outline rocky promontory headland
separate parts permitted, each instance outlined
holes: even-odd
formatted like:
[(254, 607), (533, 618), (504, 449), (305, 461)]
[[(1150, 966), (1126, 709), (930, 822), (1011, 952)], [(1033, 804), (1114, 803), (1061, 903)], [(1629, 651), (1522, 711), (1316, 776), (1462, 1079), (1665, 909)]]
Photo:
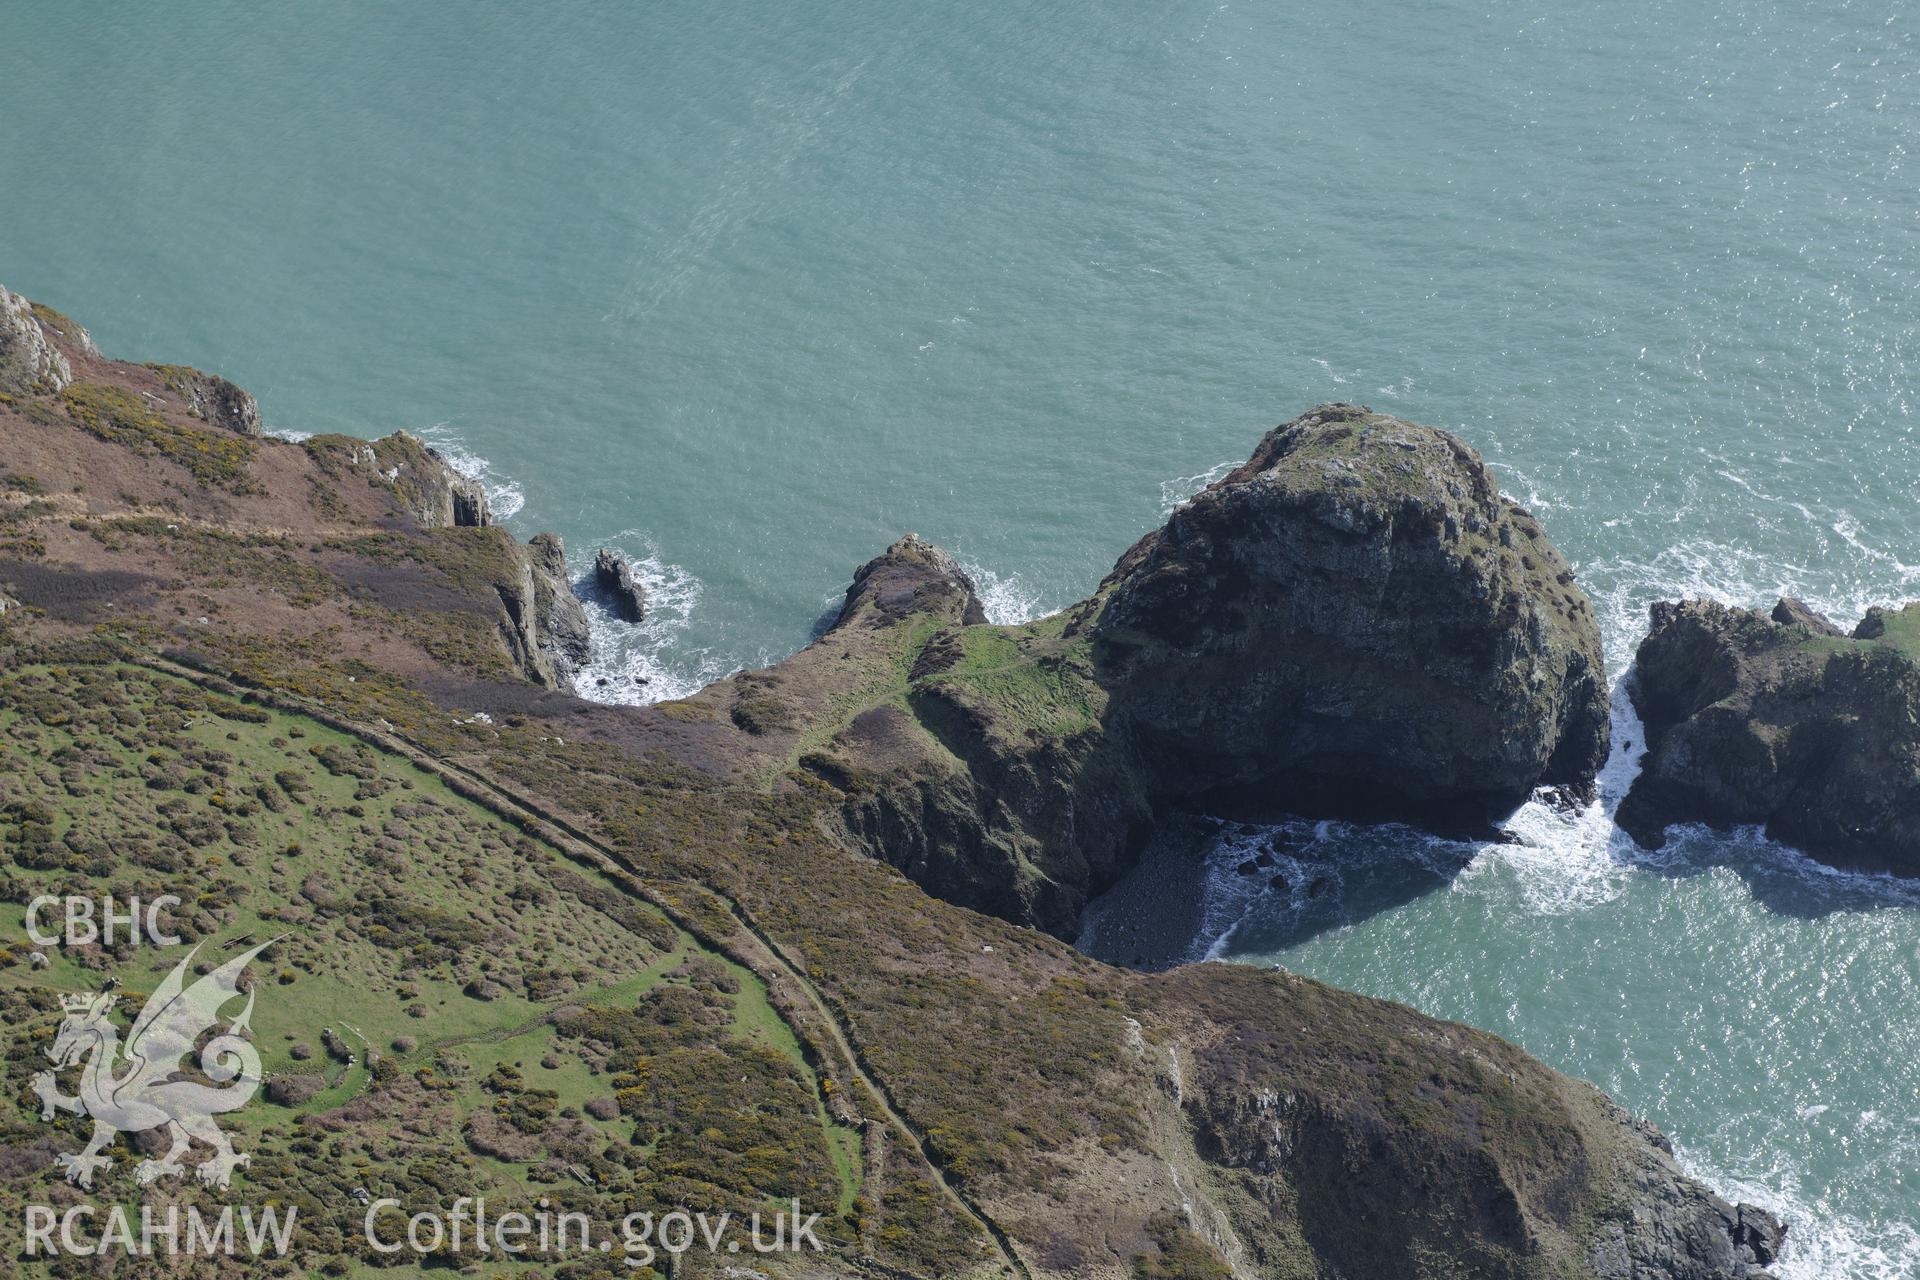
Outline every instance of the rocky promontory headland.
[[(818, 643), (758, 681), (756, 697), (802, 698), (805, 685), (839, 676), (847, 658), (889, 652), (901, 635), (913, 634), (903, 694), (854, 714), (801, 764), (845, 791), (844, 820), (854, 839), (948, 897), (1069, 935), (1084, 904), (1132, 865), (1163, 806), (1406, 819), (1445, 829), (1484, 829), (1544, 785), (1587, 791), (1608, 749), (1608, 699), (1593, 608), (1536, 519), (1499, 493), (1479, 455), (1451, 435), (1348, 404), (1321, 407), (1269, 433), (1247, 463), (1205, 489), (1127, 552), (1092, 597), (1048, 619), (1009, 628), (986, 625), (971, 585), (949, 558), (911, 538), (862, 569), (837, 623)], [(758, 716), (777, 738), (778, 717)]]

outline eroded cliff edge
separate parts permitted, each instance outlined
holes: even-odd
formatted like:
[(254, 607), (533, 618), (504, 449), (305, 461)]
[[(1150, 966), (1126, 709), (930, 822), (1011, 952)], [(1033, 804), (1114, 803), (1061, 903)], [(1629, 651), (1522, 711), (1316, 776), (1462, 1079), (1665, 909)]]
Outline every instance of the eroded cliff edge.
[[(1776, 1252), (1779, 1230), (1763, 1213), (1718, 1199), (1680, 1172), (1659, 1135), (1496, 1037), (1285, 974), (1213, 965), (1148, 976), (1099, 966), (1048, 935), (950, 904), (997, 892), (1014, 920), (1067, 903), (1034, 886), (1092, 872), (1084, 822), (1122, 833), (1150, 818), (1157, 788), (1188, 795), (1179, 769), (1132, 744), (1187, 731), (1153, 695), (1178, 650), (1144, 605), (1101, 622), (1121, 586), (1137, 580), (1141, 602), (1244, 590), (1232, 543), (1250, 537), (1247, 634), (1273, 638), (1274, 664), (1251, 669), (1269, 710), (1338, 719), (1335, 681), (1299, 676), (1279, 641), (1324, 642), (1354, 670), (1383, 676), (1405, 657), (1425, 688), (1487, 731), (1488, 779), (1467, 784), (1406, 717), (1418, 699), (1390, 687), (1359, 701), (1399, 738), (1346, 759), (1410, 772), (1397, 800), (1493, 812), (1542, 779), (1580, 784), (1601, 748), (1598, 678), (1560, 565), (1441, 437), (1340, 407), (1245, 484), (1288, 486), (1294, 462), (1362, 478), (1350, 502), (1303, 506), (1351, 522), (1360, 583), (1386, 594), (1434, 564), (1456, 573), (1455, 624), (1485, 642), (1450, 666), (1427, 654), (1412, 614), (1345, 651), (1311, 608), (1298, 617), (1267, 560), (1289, 537), (1200, 519), (1159, 553), (1144, 545), (1084, 608), (1023, 628), (986, 627), (965, 576), (938, 550), (908, 538), (861, 572), (835, 627), (791, 661), (652, 709), (597, 708), (545, 685), (537, 661), (540, 584), (522, 575), (531, 554), (449, 491), (416, 441), (261, 440), (198, 416), (157, 370), (99, 360), (64, 317), (29, 308), (29, 323), (74, 379), (56, 388), (35, 345), (28, 380), (0, 393), (0, 590), (0, 666), (49, 672), (161, 664), (223, 673), (259, 705), (304, 708), (376, 749), (439, 768), (534, 828), (575, 831), (775, 993), (774, 1018), (843, 1086), (820, 1094), (826, 1124), (858, 1133), (860, 1158), (835, 1171), (820, 1140), (749, 1127), (736, 1151), (692, 1110), (722, 1071), (653, 1078), (643, 1093), (688, 1104), (661, 1140), (705, 1155), (675, 1166), (676, 1194), (720, 1204), (765, 1202), (795, 1170), (858, 1192), (828, 1230), (831, 1252), (788, 1271), (814, 1275), (1241, 1276), (1758, 1277)], [(542, 1161), (586, 1162), (594, 1180), (556, 1175), (583, 1211), (617, 1220), (649, 1158), (612, 1123), (588, 1113), (528, 1145)], [(455, 1034), (426, 1009), (416, 1043), (350, 1104), (308, 1118), (322, 1132), (408, 1122), (435, 1042)], [(1440, 463), (1436, 504), (1385, 498), (1366, 481), (1403, 436)], [(274, 910), (348, 931), (392, 930), (392, 913), (308, 883)], [(1293, 751), (1247, 739), (1221, 751), (1240, 786), (1293, 786), (1319, 775)], [(53, 761), (38, 761), (3, 822), (22, 834), (64, 794)], [(452, 1124), (409, 1145), (453, 1166), (493, 1159), (481, 1126)], [(679, 1017), (661, 1027), (694, 1062), (722, 1062), (732, 1027)], [(1230, 608), (1194, 652), (1204, 675), (1249, 661)], [(315, 1220), (340, 1220), (297, 1265), (338, 1267), (358, 1210), (315, 1201)], [(47, 1164), (25, 1125), (0, 1128), (16, 1196)], [(0, 707), (44, 736), (71, 712), (45, 696)], [(561, 951), (524, 976), (486, 956), (492, 975), (531, 992), (576, 960)], [(645, 1007), (588, 1011), (610, 1054)], [(108, 845), (72, 848), (78, 875), (125, 876)], [(373, 829), (378, 857), (417, 856), (404, 830)], [(506, 848), (488, 876), (539, 895)], [(321, 949), (299, 983), (351, 982)], [(271, 1125), (257, 1163), (298, 1161)], [(490, 927), (520, 899), (504, 895), (476, 905)], [(1108, 731), (1139, 699), (1140, 738)], [(19, 848), (59, 850), (59, 831), (36, 830)], [(1247, 494), (1221, 491), (1221, 513), (1254, 511)], [(364, 1178), (401, 1177), (376, 1150)], [(572, 626), (555, 614), (548, 632), (564, 647)]]

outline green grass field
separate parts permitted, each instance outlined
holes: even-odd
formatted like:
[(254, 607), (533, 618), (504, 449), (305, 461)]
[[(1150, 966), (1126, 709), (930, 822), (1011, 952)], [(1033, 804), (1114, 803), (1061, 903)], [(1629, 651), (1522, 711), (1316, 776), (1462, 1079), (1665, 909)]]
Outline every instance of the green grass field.
[[(361, 1274), (370, 1261), (361, 1243), (358, 1191), (421, 1208), (479, 1194), (501, 1210), (547, 1198), (611, 1224), (632, 1210), (686, 1208), (746, 1212), (799, 1198), (843, 1234), (861, 1184), (859, 1136), (830, 1119), (824, 1086), (752, 971), (704, 948), (651, 905), (451, 792), (437, 777), (311, 720), (231, 700), (132, 665), (15, 668), (0, 683), (0, 1020), (7, 1025), (0, 1145), (55, 1137), (59, 1151), (78, 1148), (89, 1126), (77, 1116), (42, 1124), (29, 1082), (61, 1017), (57, 994), (119, 984), (116, 1022), (124, 1033), (141, 1002), (189, 952), (200, 972), (257, 943), (279, 939), (253, 963), (252, 1041), (260, 1053), (268, 1088), (222, 1124), (251, 1162), (225, 1193), (182, 1184), (188, 1202), (298, 1205), (302, 1261), (322, 1274)], [(36, 947), (26, 937), (26, 904), (39, 895), (151, 900), (164, 893), (185, 899), (168, 917), (182, 945)], [(0, 1221), (18, 1224), (22, 1205), (62, 1194), (49, 1149), (44, 1167), (0, 1184)], [(94, 1199), (134, 1201), (136, 1153), (122, 1136)]]

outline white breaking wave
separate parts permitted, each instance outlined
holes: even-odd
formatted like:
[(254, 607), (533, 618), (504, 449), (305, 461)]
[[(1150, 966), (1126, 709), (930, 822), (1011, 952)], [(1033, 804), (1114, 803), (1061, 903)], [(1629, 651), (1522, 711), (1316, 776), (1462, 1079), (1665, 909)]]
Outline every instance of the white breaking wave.
[[(592, 640), (591, 660), (575, 673), (575, 685), (580, 697), (610, 705), (645, 705), (684, 698), (740, 669), (737, 663), (710, 650), (679, 648), (703, 593), (703, 584), (691, 571), (663, 559), (652, 539), (639, 530), (627, 530), (606, 542), (571, 549), (569, 570), (588, 615)], [(647, 595), (645, 616), (640, 623), (629, 623), (615, 613), (593, 583), (593, 560), (602, 545), (627, 558)]]
[(1614, 815), (1639, 772), (1646, 750), (1642, 724), (1629, 694), (1630, 673), (1615, 681), (1610, 706), (1613, 728), (1609, 755), (1598, 775), (1595, 800), (1571, 809), (1546, 797), (1535, 797), (1500, 825), (1514, 843), (1487, 844), (1452, 884), (1455, 891), (1475, 891), (1480, 880), (1498, 867), (1516, 876), (1525, 907), (1534, 914), (1556, 914), (1594, 907), (1614, 899), (1622, 892), (1636, 846), (1614, 823)]
[(1178, 477), (1160, 483), (1160, 513), (1163, 519), (1208, 486), (1218, 481), (1240, 465), (1241, 461), (1225, 460), (1196, 475)]
[(1822, 1198), (1803, 1192), (1794, 1168), (1785, 1161), (1774, 1161), (1766, 1169), (1735, 1173), (1714, 1169), (1677, 1142), (1676, 1155), (1683, 1167), (1717, 1193), (1730, 1201), (1757, 1204), (1788, 1224), (1786, 1244), (1772, 1271), (1782, 1280), (1910, 1280), (1920, 1274), (1920, 1230), (1908, 1222), (1871, 1222), (1837, 1211)]
[(314, 432), (285, 428), (270, 427), (263, 430), (265, 436), (278, 439), (297, 444), (305, 442), (315, 436)]
[(973, 583), (978, 597), (989, 621), (999, 625), (1017, 625), (1043, 616), (1052, 611), (1045, 608), (1038, 593), (1028, 587), (1017, 572), (1004, 575), (962, 559), (961, 566)]
[[(587, 613), (592, 645), (589, 661), (572, 674), (580, 697), (605, 704), (644, 705), (683, 698), (741, 669), (737, 661), (706, 648), (681, 648), (704, 586), (691, 571), (664, 558), (649, 534), (631, 528), (605, 541), (569, 547), (569, 576)], [(495, 521), (511, 521), (525, 507), (525, 491), (517, 481), (500, 473), (488, 459), (470, 450), (449, 422), (439, 422), (416, 432), (457, 472), (483, 486)], [(593, 559), (602, 545), (627, 558), (647, 594), (646, 616), (640, 623), (629, 623), (617, 616), (592, 582)]]
[(525, 493), (519, 484), (497, 473), (490, 461), (468, 449), (448, 422), (441, 422), (420, 430), (418, 435), (439, 453), (455, 471), (481, 485), (487, 496), (493, 518), (497, 521), (508, 520), (518, 514), (525, 504)]
[(1187, 962), (1227, 960), (1237, 933), (1246, 923), (1281, 916), (1297, 919), (1310, 911), (1340, 913), (1350, 879), (1400, 868), (1406, 874), (1427, 874), (1440, 881), (1457, 870), (1470, 846), (1399, 824), (1363, 824), (1334, 820), (1297, 819), (1270, 824), (1225, 823), (1207, 851), (1202, 875), (1198, 927), (1183, 959)]

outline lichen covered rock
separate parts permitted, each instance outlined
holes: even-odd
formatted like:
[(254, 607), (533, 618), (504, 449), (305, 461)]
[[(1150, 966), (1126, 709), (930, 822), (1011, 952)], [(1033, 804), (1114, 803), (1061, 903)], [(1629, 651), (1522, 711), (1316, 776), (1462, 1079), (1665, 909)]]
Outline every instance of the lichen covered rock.
[(342, 435), (318, 435), (304, 442), (305, 449), (330, 472), (350, 469), (366, 473), (375, 483), (388, 489), (413, 521), (423, 529), (491, 526), (493, 517), (483, 484), (457, 470), (443, 455), (409, 432), (398, 431), (370, 442)]
[(252, 394), (223, 377), (181, 365), (156, 365), (151, 367), (160, 373), (167, 389), (182, 398), (192, 416), (239, 435), (256, 437), (263, 434), (260, 408)]

